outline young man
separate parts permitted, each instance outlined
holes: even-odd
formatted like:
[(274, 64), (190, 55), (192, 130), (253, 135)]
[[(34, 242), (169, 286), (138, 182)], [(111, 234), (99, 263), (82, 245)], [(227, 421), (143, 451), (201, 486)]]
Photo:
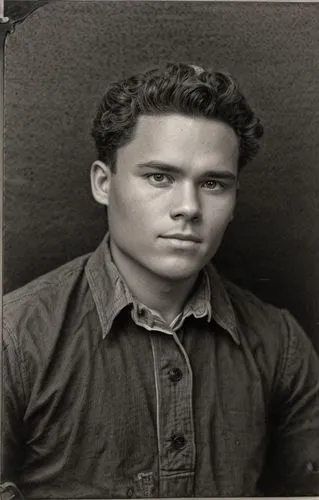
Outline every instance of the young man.
[(4, 306), (4, 371), (3, 480), (14, 481), (27, 498), (90, 498), (291, 495), (319, 495), (319, 362), (309, 340), (289, 313), (263, 303), (253, 295), (222, 279), (210, 263), (234, 214), (240, 169), (255, 155), (262, 128), (231, 76), (188, 65), (171, 64), (111, 85), (103, 99), (92, 129), (99, 154), (91, 169), (92, 193), (97, 202), (107, 207), (109, 232), (95, 253), (77, 259), (6, 296)]

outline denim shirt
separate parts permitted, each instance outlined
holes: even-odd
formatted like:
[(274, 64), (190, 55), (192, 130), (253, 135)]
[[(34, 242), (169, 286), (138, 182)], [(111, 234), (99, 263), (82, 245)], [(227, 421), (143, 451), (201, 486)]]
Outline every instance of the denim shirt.
[(283, 495), (319, 495), (319, 361), (310, 341), (290, 314), (260, 301), (253, 295), (222, 279), (210, 263), (203, 271), (193, 295), (176, 321), (169, 325), (133, 298), (112, 262), (106, 237), (94, 253), (79, 258), (4, 297), (3, 320), (3, 344), (2, 481), (13, 481), (27, 498), (121, 498)]

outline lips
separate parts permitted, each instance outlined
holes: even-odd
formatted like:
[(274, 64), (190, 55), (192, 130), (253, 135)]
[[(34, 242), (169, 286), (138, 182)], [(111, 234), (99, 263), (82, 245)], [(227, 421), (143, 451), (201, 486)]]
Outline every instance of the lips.
[(200, 243), (202, 240), (197, 236), (191, 233), (171, 233), (173, 234), (169, 234), (162, 236), (162, 238), (169, 239), (175, 239), (183, 241), (189, 241), (197, 243)]

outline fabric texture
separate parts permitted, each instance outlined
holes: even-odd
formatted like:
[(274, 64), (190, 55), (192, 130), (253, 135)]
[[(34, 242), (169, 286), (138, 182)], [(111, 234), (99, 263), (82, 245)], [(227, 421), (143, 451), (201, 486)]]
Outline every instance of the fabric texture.
[(221, 496), (290, 495), (319, 495), (319, 363), (310, 341), (290, 314), (262, 302), (251, 294), (222, 279), (210, 264), (200, 278), (195, 292), (175, 326), (161, 325), (161, 320), (143, 312), (145, 308), (135, 302), (123, 283), (111, 259), (106, 238), (94, 253), (79, 258), (7, 295), (4, 300), (4, 376), (3, 481), (14, 481), (27, 498), (92, 498)]

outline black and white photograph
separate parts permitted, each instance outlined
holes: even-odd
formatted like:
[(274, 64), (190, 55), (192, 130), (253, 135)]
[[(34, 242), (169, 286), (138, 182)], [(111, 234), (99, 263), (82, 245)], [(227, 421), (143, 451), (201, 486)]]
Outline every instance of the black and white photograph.
[(319, 497), (319, 10), (318, 2), (154, 0), (2, 0), (0, 4), (1, 56), (2, 278), (0, 402), (0, 500), (270, 497)]

